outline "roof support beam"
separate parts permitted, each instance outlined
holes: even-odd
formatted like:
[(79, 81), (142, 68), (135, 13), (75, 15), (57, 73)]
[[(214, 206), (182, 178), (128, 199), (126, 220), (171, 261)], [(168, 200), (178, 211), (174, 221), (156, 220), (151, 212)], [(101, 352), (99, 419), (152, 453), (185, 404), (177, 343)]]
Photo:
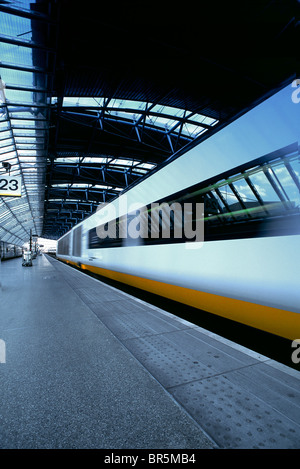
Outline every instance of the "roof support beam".
[(17, 16), (35, 20), (44, 21), (51, 24), (56, 24), (50, 17), (38, 11), (32, 10), (27, 10), (19, 7), (17, 8), (3, 4), (0, 4), (0, 11)]
[(48, 52), (55, 52), (55, 50), (43, 44), (28, 40), (23, 40), (1, 34), (0, 35), (0, 42), (6, 43), (18, 46), (33, 48), (44, 50)]
[(49, 71), (45, 68), (36, 66), (24, 65), (19, 65), (7, 62), (2, 62), (1, 60), (0, 67), (0, 68), (11, 69), (18, 71), (30, 72), (39, 73), (50, 75), (53, 75), (54, 72)]

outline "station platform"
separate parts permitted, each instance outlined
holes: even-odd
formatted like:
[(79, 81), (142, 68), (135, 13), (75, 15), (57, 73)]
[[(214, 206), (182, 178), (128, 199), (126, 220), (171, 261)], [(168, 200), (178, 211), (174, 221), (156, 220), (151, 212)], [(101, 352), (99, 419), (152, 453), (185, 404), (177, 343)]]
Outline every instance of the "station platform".
[(1, 264), (0, 315), (0, 338), (5, 350), (0, 367), (0, 449), (190, 449), (297, 449), (300, 445), (300, 372), (294, 370), (231, 342), (103, 283), (44, 254), (33, 261), (33, 267), (22, 267), (20, 259), (9, 260)]

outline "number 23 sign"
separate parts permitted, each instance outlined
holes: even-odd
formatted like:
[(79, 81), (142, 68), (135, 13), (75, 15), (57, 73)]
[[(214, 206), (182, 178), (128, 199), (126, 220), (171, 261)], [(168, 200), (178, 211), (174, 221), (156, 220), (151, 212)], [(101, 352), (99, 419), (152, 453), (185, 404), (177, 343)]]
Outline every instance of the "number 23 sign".
[(21, 177), (19, 176), (8, 176), (0, 175), (0, 196), (13, 196), (20, 197), (21, 195)]

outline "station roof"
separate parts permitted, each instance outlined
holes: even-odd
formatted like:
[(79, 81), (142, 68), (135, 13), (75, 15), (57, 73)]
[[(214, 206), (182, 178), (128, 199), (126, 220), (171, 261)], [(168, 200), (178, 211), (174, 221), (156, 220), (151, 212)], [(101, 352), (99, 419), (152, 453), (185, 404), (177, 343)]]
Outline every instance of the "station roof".
[[(235, 3), (226, 2), (204, 7), (197, 2), (191, 2), (188, 7), (151, 2), (132, 2), (104, 2), (100, 2), (54, 1), (6, 0), (0, 2), (0, 72), (1, 78), (0, 163), (10, 163), (10, 174), (22, 176), (22, 194), (20, 198), (0, 196), (0, 239), (18, 244), (28, 240), (30, 230), (40, 236), (57, 239), (77, 223), (94, 212), (99, 204), (110, 200), (151, 172), (156, 170), (226, 125), (291, 82), (296, 76), (296, 61), (293, 52), (295, 28), (294, 2), (264, 0)], [(0, 166), (0, 177), (7, 170)]]

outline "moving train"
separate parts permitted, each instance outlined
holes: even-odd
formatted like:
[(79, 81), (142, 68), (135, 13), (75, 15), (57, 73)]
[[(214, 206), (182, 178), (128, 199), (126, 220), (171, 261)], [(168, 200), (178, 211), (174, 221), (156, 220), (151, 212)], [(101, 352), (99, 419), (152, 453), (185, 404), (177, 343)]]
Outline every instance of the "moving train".
[[(100, 205), (97, 212), (77, 225), (57, 241), (57, 258), (80, 268), (179, 302), (216, 315), (292, 340), (300, 337), (300, 161), (298, 141), (291, 139), (291, 126), (286, 133), (284, 126), (290, 126), (288, 120), (282, 123), (281, 132), (274, 133), (272, 126), (276, 120), (276, 112), (283, 111), (274, 104), (273, 120), (264, 130), (264, 140), (258, 128), (249, 125), (249, 118), (264, 120), (264, 111), (270, 113), (272, 99), (266, 108), (255, 109), (169, 163), (126, 191), (108, 204)], [(265, 137), (269, 131), (270, 139)], [(243, 134), (243, 141), (238, 140)]]

